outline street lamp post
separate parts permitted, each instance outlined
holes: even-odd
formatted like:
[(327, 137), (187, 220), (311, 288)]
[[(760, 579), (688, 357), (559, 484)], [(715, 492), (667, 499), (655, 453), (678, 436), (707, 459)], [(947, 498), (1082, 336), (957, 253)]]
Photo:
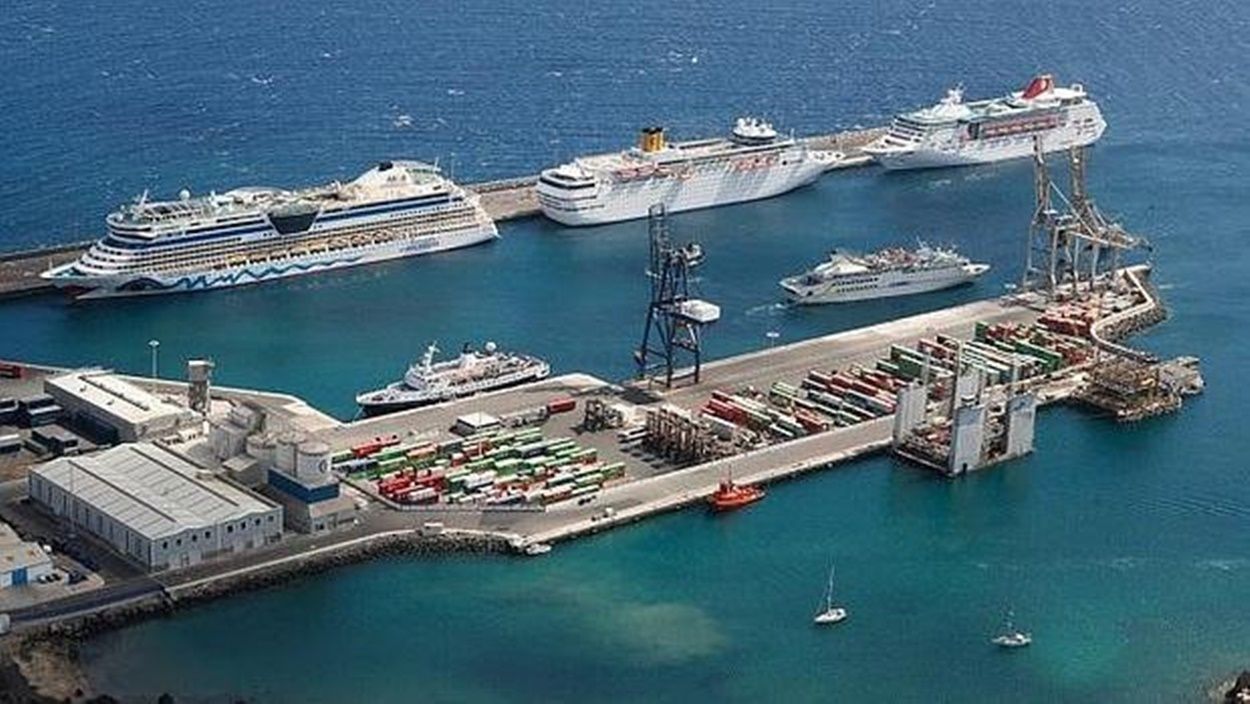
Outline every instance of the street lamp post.
[(152, 339), (148, 342), (151, 352), (151, 376), (154, 380), (158, 375), (158, 351), (160, 344), (159, 340)]
[(770, 330), (765, 333), (765, 335), (768, 340), (768, 347), (771, 349), (775, 344), (780, 335), (778, 331), (774, 330)]

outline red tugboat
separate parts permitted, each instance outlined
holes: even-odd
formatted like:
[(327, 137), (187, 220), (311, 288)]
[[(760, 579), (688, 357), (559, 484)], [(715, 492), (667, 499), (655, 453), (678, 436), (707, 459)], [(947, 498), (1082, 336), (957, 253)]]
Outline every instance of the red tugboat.
[(764, 498), (765, 492), (763, 488), (751, 486), (740, 486), (735, 484), (730, 476), (721, 482), (717, 490), (708, 499), (709, 505), (714, 512), (724, 512), (741, 508)]

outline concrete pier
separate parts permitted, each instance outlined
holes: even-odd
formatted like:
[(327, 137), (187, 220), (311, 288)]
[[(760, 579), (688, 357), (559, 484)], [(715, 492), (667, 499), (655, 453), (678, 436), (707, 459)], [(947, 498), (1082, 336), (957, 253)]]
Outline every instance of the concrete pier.
[[(519, 549), (534, 543), (550, 543), (596, 532), (704, 501), (728, 473), (743, 484), (769, 484), (889, 448), (894, 417), (887, 415), (787, 441), (766, 443), (719, 459), (681, 466), (623, 439), (615, 429), (589, 430), (581, 426), (587, 400), (598, 398), (631, 408), (639, 414), (666, 404), (697, 409), (716, 389), (768, 388), (775, 382), (797, 383), (810, 370), (843, 370), (882, 358), (892, 345), (911, 346), (938, 335), (970, 339), (978, 322), (1032, 324), (1048, 311), (1043, 299), (1019, 296), (971, 303), (723, 359), (704, 366), (702, 382), (668, 390), (633, 381), (621, 387), (586, 374), (569, 374), (526, 385), (434, 406), (348, 422), (337, 421), (290, 395), (216, 387), (214, 399), (240, 401), (265, 412), (267, 429), (293, 428), (339, 452), (381, 436), (397, 435), (403, 445), (449, 439), (455, 419), (468, 413), (486, 413), (502, 418), (544, 407), (553, 399), (573, 397), (577, 408), (540, 421), (544, 438), (572, 438), (579, 446), (596, 450), (600, 461), (625, 463), (625, 477), (609, 482), (589, 498), (516, 508), (474, 504), (400, 505), (364, 498), (377, 495), (368, 479), (354, 480), (351, 492), (365, 507), (354, 525), (336, 532), (312, 536), (288, 534), (273, 546), (156, 575), (118, 575), (104, 588), (71, 603), (52, 602), (15, 615), (15, 623), (56, 621), (82, 611), (106, 609), (133, 597), (135, 589), (157, 590), (168, 598), (184, 586), (228, 585), (240, 578), (272, 571), (276, 566), (298, 571), (299, 566), (393, 539), (405, 544), (423, 540), (422, 525), (435, 520), (450, 534)], [(1085, 369), (1077, 366), (1031, 380), (1040, 404), (1071, 398), (1084, 381)], [(19, 525), (31, 517), (29, 508), (20, 503), (24, 482), (0, 483), (0, 515)], [(127, 379), (171, 400), (185, 395), (184, 383), (131, 377)], [(1161, 305), (1156, 296), (1139, 297), (1138, 315)], [(0, 393), (16, 393), (18, 380), (0, 380)]]
[[(54, 247), (0, 254), (0, 299), (45, 292), (53, 288), (37, 276), (44, 270), (76, 259), (92, 242), (78, 242)], [(464, 185), (481, 196), (483, 208), (495, 221), (500, 222), (536, 216), (541, 212), (534, 189), (537, 176), (522, 177)], [(807, 137), (803, 139), (811, 148), (839, 150), (847, 157), (832, 168), (849, 168), (867, 165), (871, 161), (860, 149), (882, 133), (885, 128), (874, 128)]]

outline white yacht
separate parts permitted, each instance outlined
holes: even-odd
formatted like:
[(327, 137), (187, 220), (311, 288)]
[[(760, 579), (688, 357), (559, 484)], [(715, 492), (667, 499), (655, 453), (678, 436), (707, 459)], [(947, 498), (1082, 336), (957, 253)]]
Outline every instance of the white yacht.
[(154, 202), (143, 196), (106, 217), (108, 233), (76, 261), (48, 270), (41, 277), (84, 298), (195, 291), (234, 286), (458, 248), (489, 241), (499, 236), (495, 224), (479, 204), (478, 196), (445, 179), (436, 166), (413, 161), (383, 161), (351, 182), (293, 190), (249, 187), (194, 197), (184, 189), (177, 200)]
[(643, 129), (639, 145), (621, 152), (583, 157), (541, 173), (536, 190), (542, 212), (549, 218), (569, 226), (595, 225), (646, 217), (650, 205), (663, 202), (671, 213), (772, 197), (811, 183), (843, 157), (839, 152), (813, 150), (791, 136), (780, 136), (770, 123), (754, 118), (738, 118), (730, 137), (670, 143), (661, 127)]
[(975, 263), (952, 250), (933, 247), (922, 243), (917, 250), (892, 248), (861, 256), (835, 250), (827, 261), (800, 275), (783, 279), (780, 283), (790, 301), (805, 305), (844, 302), (906, 295), (938, 290), (966, 283), (982, 275), (990, 268), (988, 264)]
[(997, 99), (964, 102), (962, 88), (951, 89), (937, 105), (896, 116), (886, 134), (863, 149), (888, 169), (912, 169), (979, 164), (1030, 156), (1033, 152), (1033, 139), (1040, 136), (1043, 152), (1049, 152), (1092, 144), (1100, 138), (1106, 126), (1098, 106), (1079, 84), (1058, 88), (1052, 75), (1039, 75), (1022, 90)]
[(481, 351), (465, 348), (456, 359), (435, 363), (434, 359), (440, 351), (435, 343), (429, 346), (420, 361), (410, 366), (402, 381), (395, 382), (381, 389), (360, 394), (356, 399), (358, 405), (368, 414), (376, 414), (436, 403), (521, 384), (546, 378), (551, 372), (548, 363), (536, 357), (500, 351), (493, 342), (487, 342)]

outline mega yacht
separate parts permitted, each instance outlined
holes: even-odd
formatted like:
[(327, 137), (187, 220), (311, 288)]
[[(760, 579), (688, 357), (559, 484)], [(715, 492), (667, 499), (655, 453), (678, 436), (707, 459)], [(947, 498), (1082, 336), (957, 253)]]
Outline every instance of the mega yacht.
[(729, 137), (670, 143), (661, 127), (643, 129), (638, 146), (621, 152), (583, 157), (541, 173), (536, 189), (541, 209), (547, 217), (569, 226), (595, 225), (646, 217), (650, 206), (661, 202), (672, 213), (772, 197), (811, 183), (843, 157), (837, 152), (811, 149), (791, 136), (780, 136), (770, 123), (756, 118), (739, 118)]
[(198, 291), (246, 284), (464, 247), (497, 238), (497, 227), (480, 205), (478, 197), (444, 178), (436, 166), (413, 161), (383, 161), (351, 182), (292, 190), (250, 187), (193, 197), (184, 189), (175, 201), (150, 201), (146, 194), (106, 217), (108, 234), (75, 261), (44, 272), (41, 277), (84, 298)]
[(916, 251), (893, 247), (862, 256), (835, 250), (827, 261), (800, 275), (783, 279), (780, 283), (790, 301), (799, 304), (820, 304), (898, 296), (938, 290), (968, 282), (987, 272), (990, 265), (973, 262), (953, 250), (933, 247), (922, 243)]
[(1038, 75), (1022, 90), (997, 99), (964, 102), (962, 88), (953, 88), (937, 105), (896, 116), (886, 134), (863, 149), (887, 169), (914, 169), (979, 164), (1029, 156), (1033, 151), (1034, 138), (1040, 138), (1043, 153), (1092, 144), (1103, 135), (1106, 124), (1097, 105), (1080, 84), (1058, 88), (1052, 75)]

